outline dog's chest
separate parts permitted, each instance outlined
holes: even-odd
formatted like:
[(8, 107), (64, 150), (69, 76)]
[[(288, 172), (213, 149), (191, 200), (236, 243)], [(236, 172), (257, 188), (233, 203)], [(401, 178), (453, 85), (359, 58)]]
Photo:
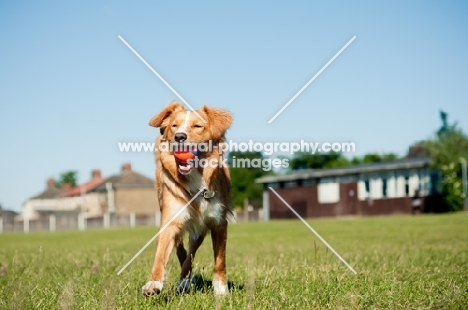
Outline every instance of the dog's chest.
[[(199, 209), (196, 216), (190, 217), (187, 228), (195, 234), (193, 235), (200, 235), (201, 231), (207, 230), (207, 225), (211, 224), (216, 225), (222, 221), (224, 213), (224, 207), (219, 196), (215, 194), (212, 198), (205, 198), (203, 192), (197, 196), (196, 201)], [(192, 195), (196, 195), (202, 189), (208, 189), (207, 185), (197, 170), (189, 176), (188, 188), (187, 188)], [(209, 197), (210, 195), (205, 195)]]
[(218, 196), (214, 193), (210, 191), (206, 183), (201, 175), (198, 171), (194, 171), (193, 173), (188, 176), (188, 180), (187, 189), (191, 194), (193, 196), (198, 194), (201, 190), (205, 190), (200, 193), (196, 199), (199, 206), (199, 210), (202, 216), (208, 218), (218, 218), (218, 214), (223, 209)]
[(221, 224), (224, 212), (223, 210), (223, 206), (218, 198), (212, 198), (208, 200), (204, 198), (200, 195), (196, 200), (200, 200), (199, 207), (199, 212), (195, 212), (189, 215), (188, 219), (185, 223), (185, 230), (189, 232), (190, 238), (195, 239), (202, 235), (205, 235), (208, 230), (212, 227)]

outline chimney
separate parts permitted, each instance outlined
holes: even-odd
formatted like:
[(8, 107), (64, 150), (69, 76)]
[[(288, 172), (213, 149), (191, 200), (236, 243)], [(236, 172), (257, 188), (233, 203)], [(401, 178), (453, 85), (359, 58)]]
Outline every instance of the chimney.
[(102, 171), (98, 169), (94, 169), (93, 171), (92, 169), (92, 179), (98, 179), (102, 178), (101, 172)]
[(129, 171), (131, 171), (132, 170), (131, 163), (124, 163), (122, 166), (122, 172)]
[(47, 181), (47, 188), (49, 189), (54, 188), (56, 187), (56, 183), (54, 179), (53, 178), (49, 178)]
[(63, 183), (61, 187), (62, 192), (66, 192), (70, 190), (71, 190), (71, 184), (69, 183)]

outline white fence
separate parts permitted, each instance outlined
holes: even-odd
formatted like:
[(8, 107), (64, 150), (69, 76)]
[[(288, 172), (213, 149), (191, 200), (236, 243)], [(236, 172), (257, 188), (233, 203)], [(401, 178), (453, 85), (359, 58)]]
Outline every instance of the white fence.
[[(22, 232), (27, 233), (37, 231), (49, 231), (53, 232), (61, 230), (79, 230), (83, 231), (89, 229), (106, 229), (120, 227), (153, 226), (160, 226), (160, 212), (154, 214), (140, 215), (133, 213), (127, 215), (113, 214), (107, 213), (100, 217), (86, 218), (80, 214), (68, 215), (51, 215), (35, 220), (28, 220), (26, 219), (21, 221), (7, 220), (0, 217), (0, 233), (7, 232)], [(253, 211), (246, 211), (234, 212), (235, 216), (236, 222), (240, 222), (257, 221), (261, 220), (261, 210), (255, 210)]]

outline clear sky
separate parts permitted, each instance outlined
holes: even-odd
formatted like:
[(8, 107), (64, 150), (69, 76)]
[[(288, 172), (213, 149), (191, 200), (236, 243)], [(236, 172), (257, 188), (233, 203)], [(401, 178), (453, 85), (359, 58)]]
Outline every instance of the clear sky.
[[(47, 177), (58, 177), (62, 171), (78, 170), (80, 183), (89, 179), (91, 169), (99, 168), (106, 177), (119, 172), (122, 162), (131, 162), (135, 170), (152, 177), (154, 173), (153, 155), (148, 153), (119, 153), (117, 142), (151, 142), (159, 131), (148, 126), (148, 120), (176, 96), (117, 38), (120, 34), (196, 109), (207, 103), (233, 112), (234, 122), (227, 137), (237, 141), (253, 140), (267, 142), (298, 141), (302, 139), (312, 142), (353, 141), (357, 146), (356, 156), (371, 152), (394, 152), (403, 156), (412, 142), (430, 137), (440, 125), (439, 109), (448, 112), (450, 121), (456, 121), (467, 132), (468, 125), (468, 1), (141, 1), (137, 3), (110, 1), (1, 1), (0, 6), (0, 203), (4, 208), (18, 210), (26, 199), (43, 191)], [(271, 124), (266, 124), (275, 114), (354, 35), (358, 38)]]

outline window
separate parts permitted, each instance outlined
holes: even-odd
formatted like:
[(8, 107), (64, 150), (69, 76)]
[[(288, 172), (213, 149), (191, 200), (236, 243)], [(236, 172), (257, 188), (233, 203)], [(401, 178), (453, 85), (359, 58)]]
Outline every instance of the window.
[(387, 197), (388, 196), (387, 191), (388, 186), (387, 185), (387, 180), (388, 179), (384, 178), (382, 180), (382, 195), (383, 197)]
[(406, 174), (405, 179), (405, 196), (409, 196), (409, 178)]
[(404, 197), (406, 196), (405, 191), (405, 187), (406, 181), (404, 176), (402, 172), (398, 172), (400, 173), (396, 173), (396, 190), (395, 197)]
[(365, 200), (369, 198), (370, 188), (369, 180), (366, 179), (362, 180), (362, 179), (358, 181), (358, 196), (359, 200)]
[(267, 183), (266, 185), (267, 189), (268, 187), (272, 187), (273, 189), (280, 188), (280, 186), (279, 182), (274, 182), (270, 183)]
[(284, 186), (285, 188), (298, 187), (298, 182), (296, 181), (288, 181), (284, 183)]
[(337, 180), (335, 180), (339, 183), (352, 183), (357, 182), (358, 178), (356, 175), (347, 175), (349, 176), (345, 176), (337, 177)]
[(367, 196), (369, 196), (370, 190), (370, 183), (368, 179), (367, 178), (364, 182), (365, 186), (365, 190), (367, 194)]
[(416, 190), (420, 190), (419, 186), (420, 186), (419, 176), (417, 172), (413, 170), (409, 175), (408, 182), (408, 196), (412, 196), (415, 194)]
[(383, 197), (383, 193), (382, 191), (383, 187), (383, 183), (382, 178), (377, 175), (376, 175), (370, 178), (370, 198), (375, 199), (380, 199)]
[(386, 197), (390, 198), (394, 198), (397, 197), (397, 178), (395, 177), (395, 173), (389, 173), (386, 180), (387, 184), (387, 188)]
[(428, 178), (425, 172), (425, 171), (422, 170), (417, 172), (418, 176), (419, 185), (418, 183), (419, 194), (423, 196), (427, 195), (428, 191)]
[(339, 202), (340, 198), (339, 191), (339, 183), (338, 183), (333, 180), (329, 180), (323, 179), (318, 185), (318, 202), (321, 203), (334, 203)]
[(317, 184), (317, 183), (315, 179), (304, 179), (302, 185), (304, 186), (309, 185), (313, 185)]

